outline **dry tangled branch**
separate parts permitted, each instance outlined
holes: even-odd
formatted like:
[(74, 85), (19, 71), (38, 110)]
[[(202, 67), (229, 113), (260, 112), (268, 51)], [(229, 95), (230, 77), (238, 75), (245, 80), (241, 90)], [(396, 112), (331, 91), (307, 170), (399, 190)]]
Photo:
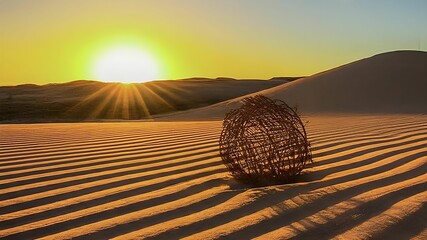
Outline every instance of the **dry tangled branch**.
[(265, 185), (291, 182), (295, 181), (295, 177), (299, 175), (307, 163), (312, 161), (311, 156), (310, 145), (307, 139), (307, 135), (303, 123), (295, 110), (282, 101), (278, 100), (272, 100), (264, 96), (259, 95), (243, 99), (243, 105), (238, 109), (233, 110), (227, 114), (223, 122), (223, 129), (220, 138), (220, 155), (224, 163), (232, 174), (237, 180), (255, 185)]

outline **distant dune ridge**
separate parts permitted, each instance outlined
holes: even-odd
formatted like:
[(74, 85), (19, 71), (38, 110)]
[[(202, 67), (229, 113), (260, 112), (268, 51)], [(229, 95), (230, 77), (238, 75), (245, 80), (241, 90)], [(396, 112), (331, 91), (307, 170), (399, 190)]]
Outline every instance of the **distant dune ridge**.
[(297, 79), (282, 77), (272, 79), (268, 81), (260, 80), (239, 80), (228, 78), (209, 79), (205, 78), (194, 78), (170, 81), (155, 81), (146, 83), (130, 84), (108, 83), (81, 80), (60, 84), (49, 84), (41, 86), (30, 84), (0, 87), (0, 121), (7, 122), (34, 122), (75, 121), (109, 119), (117, 119), (130, 120), (150, 118), (152, 115), (206, 106), (243, 95), (273, 87)]
[[(427, 113), (427, 52), (413, 51), (397, 51), (377, 55), (351, 63), (289, 83), (255, 93), (260, 94), (276, 99), (284, 100), (291, 106), (297, 106), (302, 113)], [(221, 119), (227, 111), (238, 106), (244, 96), (200, 109), (194, 110), (187, 113), (170, 115), (171, 118), (188, 119), (207, 119), (212, 118)]]

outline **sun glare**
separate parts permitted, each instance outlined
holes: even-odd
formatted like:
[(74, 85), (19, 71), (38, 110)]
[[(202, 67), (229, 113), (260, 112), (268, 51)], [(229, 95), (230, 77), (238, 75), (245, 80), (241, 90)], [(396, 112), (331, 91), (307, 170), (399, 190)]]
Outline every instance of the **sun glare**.
[(137, 48), (121, 47), (110, 50), (103, 54), (98, 58), (94, 67), (94, 74), (97, 79), (102, 81), (109, 82), (135, 83), (140, 82), (145, 82), (157, 79), (159, 78), (159, 72), (157, 64), (154, 58), (147, 53)]

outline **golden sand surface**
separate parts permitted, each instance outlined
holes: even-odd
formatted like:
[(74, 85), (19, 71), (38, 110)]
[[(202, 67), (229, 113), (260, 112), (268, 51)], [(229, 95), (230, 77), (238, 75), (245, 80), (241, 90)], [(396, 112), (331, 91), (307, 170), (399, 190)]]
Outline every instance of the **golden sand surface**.
[(309, 138), (312, 144), (314, 163), (307, 168), (298, 183), (254, 188), (237, 183), (229, 174), (218, 156), (218, 140), (221, 129), (221, 121), (187, 122), (134, 122), (0, 125), (0, 238), (9, 239), (212, 239), (220, 238), (237, 239), (255, 238), (260, 239), (317, 239), (321, 238), (352, 239), (380, 238), (385, 239), (427, 239), (427, 231), (427, 115), (355, 115), (316, 116), (307, 116)]

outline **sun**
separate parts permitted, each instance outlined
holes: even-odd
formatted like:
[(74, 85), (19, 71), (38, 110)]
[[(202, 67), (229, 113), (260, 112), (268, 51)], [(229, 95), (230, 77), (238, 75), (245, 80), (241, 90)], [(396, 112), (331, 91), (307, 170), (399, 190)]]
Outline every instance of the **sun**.
[(145, 82), (157, 79), (159, 78), (159, 71), (157, 62), (150, 54), (138, 48), (132, 47), (117, 47), (109, 50), (99, 56), (95, 63), (93, 73), (96, 79), (106, 82), (115, 82), (130, 83)]

